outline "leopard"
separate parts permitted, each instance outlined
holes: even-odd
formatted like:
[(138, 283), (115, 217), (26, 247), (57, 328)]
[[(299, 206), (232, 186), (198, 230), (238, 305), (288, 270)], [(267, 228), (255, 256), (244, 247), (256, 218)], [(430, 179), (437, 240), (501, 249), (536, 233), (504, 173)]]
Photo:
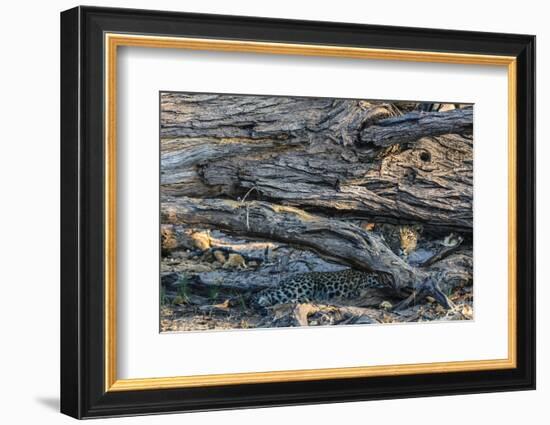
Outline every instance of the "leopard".
[(399, 229), (400, 236), (401, 256), (406, 257), (414, 251), (416, 250), (420, 232), (419, 228), (415, 226), (401, 226)]
[(381, 234), (385, 242), (387, 243), (391, 250), (402, 258), (406, 259), (410, 254), (416, 250), (422, 234), (423, 232), (423, 225), (398, 225), (382, 224), (377, 226), (376, 227), (376, 231)]
[(359, 271), (352, 268), (338, 271), (315, 272), (299, 273), (281, 281), (278, 286), (262, 290), (254, 294), (251, 299), (251, 306), (259, 308), (268, 308), (279, 304), (296, 303), (321, 303), (334, 300), (357, 299), (365, 295), (368, 290), (375, 288), (381, 289), (388, 287), (390, 277), (384, 273)]

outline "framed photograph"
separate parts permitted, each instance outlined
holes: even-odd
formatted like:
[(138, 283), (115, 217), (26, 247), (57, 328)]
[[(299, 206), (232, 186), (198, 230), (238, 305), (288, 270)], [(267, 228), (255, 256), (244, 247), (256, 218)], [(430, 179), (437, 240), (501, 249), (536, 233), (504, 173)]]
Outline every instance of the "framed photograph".
[(62, 194), (61, 369), (61, 412), (81, 418), (533, 389), (535, 385), (535, 75), (535, 36), (119, 9), (79, 7), (61, 13), (61, 190)]

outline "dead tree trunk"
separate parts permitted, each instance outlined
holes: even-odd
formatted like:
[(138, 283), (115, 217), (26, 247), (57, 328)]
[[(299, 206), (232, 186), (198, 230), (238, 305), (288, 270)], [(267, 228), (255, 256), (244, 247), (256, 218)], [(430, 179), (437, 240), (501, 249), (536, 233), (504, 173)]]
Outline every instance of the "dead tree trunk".
[(219, 228), (231, 233), (274, 240), (312, 250), (326, 259), (368, 271), (377, 271), (389, 274), (393, 277), (392, 284), (396, 289), (413, 284), (426, 275), (414, 269), (391, 251), (379, 236), (344, 221), (315, 216), (298, 209), (259, 201), (243, 202), (215, 199), (195, 199), (182, 197), (175, 200), (162, 202), (161, 218), (163, 222), (176, 224), (181, 223)]
[[(467, 109), (394, 117), (401, 113), (391, 104), (354, 100), (305, 98), (210, 95), (162, 94), (161, 192), (165, 196), (213, 197), (221, 195), (235, 200), (244, 197), (247, 192), (253, 198), (295, 207), (335, 217), (360, 217), (376, 221), (417, 222), (469, 232), (472, 225), (472, 189), (473, 167), (472, 140), (468, 133), (472, 117), (471, 110)], [(444, 134), (454, 130), (463, 134)], [(403, 133), (403, 125), (411, 131)]]

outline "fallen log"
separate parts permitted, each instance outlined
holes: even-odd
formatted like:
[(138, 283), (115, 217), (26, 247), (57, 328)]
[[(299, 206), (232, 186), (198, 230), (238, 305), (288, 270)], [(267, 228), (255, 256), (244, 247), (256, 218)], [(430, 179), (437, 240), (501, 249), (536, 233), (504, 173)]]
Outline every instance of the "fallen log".
[(163, 222), (172, 224), (183, 223), (218, 228), (231, 233), (269, 239), (299, 246), (312, 250), (325, 259), (368, 271), (377, 271), (391, 275), (395, 290), (407, 286), (414, 287), (417, 281), (426, 276), (424, 272), (413, 268), (392, 252), (379, 236), (347, 222), (313, 215), (298, 209), (258, 201), (242, 202), (218, 199), (195, 199), (182, 197), (177, 199), (167, 200), (162, 203), (161, 215)]
[(435, 138), (424, 138), (418, 141), (413, 148), (376, 159), (367, 154), (328, 142), (298, 151), (272, 153), (270, 157), (237, 157), (208, 162), (200, 166), (198, 170), (203, 182), (220, 193), (235, 199), (242, 197), (251, 189), (250, 196), (313, 211), (330, 212), (332, 216), (349, 216), (387, 222), (419, 222), (467, 232), (471, 231), (473, 216), (472, 208), (473, 188), (473, 157), (472, 140), (458, 135), (448, 135)]
[(392, 104), (342, 99), (231, 95), (161, 93), (161, 189), (165, 195), (186, 196), (214, 196), (220, 192), (215, 186), (205, 185), (196, 170), (197, 165), (225, 158), (255, 156), (313, 145), (328, 138), (337, 144), (353, 144), (361, 127), (379, 119), (395, 115), (396, 111)]
[(396, 115), (396, 107), (386, 102), (348, 99), (272, 96), (178, 93), (161, 93), (161, 138), (187, 138), (206, 137), (224, 140), (232, 139), (247, 140), (270, 140), (311, 142), (316, 136), (321, 139), (329, 137), (343, 144), (353, 144), (361, 128), (377, 120)]
[(322, 325), (363, 324), (374, 324), (383, 323), (387, 313), (381, 310), (349, 306), (345, 306), (316, 304), (303, 304), (279, 304), (270, 309), (270, 313), (261, 323), (263, 327), (278, 327)]
[(309, 326), (309, 317), (317, 313), (322, 313), (325, 315), (330, 316), (334, 324), (353, 324), (357, 323), (366, 324), (374, 324), (383, 323), (384, 312), (379, 310), (352, 306), (324, 305), (316, 304), (299, 304), (292, 307), (292, 314), (295, 321), (298, 326)]
[[(183, 94), (164, 93), (161, 98), (161, 192), (163, 196), (213, 197), (223, 195), (236, 199), (242, 198), (252, 189), (251, 197), (322, 213), (329, 211), (331, 215), (353, 216), (387, 222), (421, 222), (429, 225), (470, 232), (472, 224), (473, 151), (471, 137), (467, 135), (448, 134), (436, 137), (422, 137), (448, 131), (462, 131), (467, 125), (451, 125), (454, 116), (460, 123), (472, 118), (471, 109), (458, 109), (445, 112), (426, 112), (396, 117), (400, 112), (394, 104), (345, 99)], [(390, 150), (386, 149), (388, 137), (381, 142), (366, 143), (360, 139), (372, 128), (380, 128), (387, 134), (403, 126), (410, 127), (412, 131), (402, 136)]]

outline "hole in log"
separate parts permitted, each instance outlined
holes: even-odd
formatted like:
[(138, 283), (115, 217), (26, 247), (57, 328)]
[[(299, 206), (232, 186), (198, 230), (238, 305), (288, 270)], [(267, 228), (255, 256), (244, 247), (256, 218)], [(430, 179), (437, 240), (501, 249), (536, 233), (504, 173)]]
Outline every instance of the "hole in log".
[(428, 152), (424, 151), (420, 153), (420, 159), (424, 162), (429, 162), (431, 159), (431, 154)]

